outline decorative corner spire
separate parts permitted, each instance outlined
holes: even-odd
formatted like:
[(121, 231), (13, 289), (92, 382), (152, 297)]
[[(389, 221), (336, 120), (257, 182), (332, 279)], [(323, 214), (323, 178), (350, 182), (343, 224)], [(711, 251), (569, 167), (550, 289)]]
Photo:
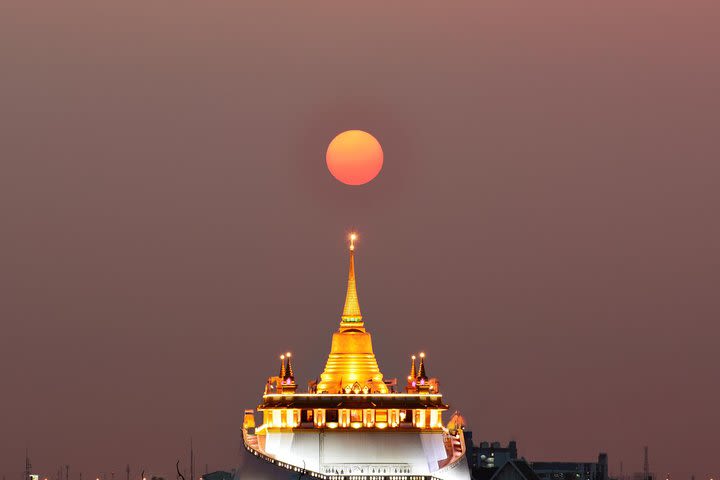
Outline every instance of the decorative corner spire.
[(416, 368), (416, 356), (412, 354), (411, 359), (411, 368), (409, 378), (412, 382), (417, 377)]
[(428, 379), (425, 368), (425, 363), (424, 361), (425, 355), (424, 353), (420, 353), (420, 363), (418, 371), (417, 379), (422, 382), (426, 382)]
[(357, 292), (355, 273), (354, 262), (355, 241), (357, 238), (357, 234), (353, 232), (349, 237), (350, 243), (349, 247), (350, 255), (350, 261), (346, 296), (346, 298), (341, 319), (343, 323), (357, 323), (362, 322), (362, 315), (360, 310)]
[(280, 358), (281, 362), (281, 366), (279, 375), (278, 375), (281, 380), (285, 378), (286, 374), (285, 357), (285, 355), (281, 355)]
[(286, 361), (285, 374), (284, 379), (290, 379), (288, 380), (294, 381), (294, 375), (291, 358), (291, 353), (287, 352), (285, 358), (286, 356)]

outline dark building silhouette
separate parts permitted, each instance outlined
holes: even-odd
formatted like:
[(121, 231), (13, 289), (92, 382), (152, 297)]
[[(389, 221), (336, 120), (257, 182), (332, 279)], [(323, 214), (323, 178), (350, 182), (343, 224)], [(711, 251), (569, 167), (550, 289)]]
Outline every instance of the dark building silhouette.
[(597, 462), (532, 462), (531, 466), (541, 480), (608, 480), (608, 458), (606, 453), (600, 453)]
[(524, 460), (511, 459), (504, 462), (502, 466), (498, 468), (492, 468), (496, 471), (490, 480), (540, 480), (537, 475), (532, 469), (528, 463)]
[(201, 476), (202, 480), (232, 480), (234, 474), (230, 472), (222, 471), (214, 471), (216, 472), (207, 473)]
[(501, 468), (506, 462), (518, 459), (517, 445), (515, 441), (510, 441), (507, 445), (503, 447), (500, 442), (490, 442), (482, 441), (478, 446), (473, 448), (475, 460), (474, 464), (479, 467), (492, 468), (492, 467)]
[[(481, 441), (476, 447), (473, 441), (472, 431), (463, 429), (463, 434), (466, 447), (466, 455), (474, 480), (496, 480), (496, 476), (501, 470), (506, 469), (502, 476), (515, 475), (527, 465), (533, 472), (537, 480), (609, 480), (608, 469), (608, 457), (606, 453), (599, 453), (597, 462), (527, 462), (522, 458), (518, 459), (518, 450), (516, 441), (510, 441), (505, 447), (499, 442)], [(633, 480), (653, 480), (649, 478), (633, 478)], [(504, 467), (508, 464), (512, 464), (508, 467)]]

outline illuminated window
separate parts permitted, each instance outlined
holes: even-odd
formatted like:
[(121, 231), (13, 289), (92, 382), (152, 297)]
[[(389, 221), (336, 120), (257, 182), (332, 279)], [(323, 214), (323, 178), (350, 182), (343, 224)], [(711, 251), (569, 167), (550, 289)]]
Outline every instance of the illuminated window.
[(375, 421), (378, 422), (387, 422), (388, 418), (388, 414), (387, 410), (376, 410), (375, 413)]
[(374, 422), (374, 410), (368, 409), (366, 410), (365, 411), (364, 424), (367, 426), (371, 426)]
[(396, 427), (399, 423), (399, 410), (395, 409), (391, 409), (393, 410), (389, 410), (389, 422), (391, 426)]
[(424, 428), (425, 426), (425, 411), (423, 410), (417, 409), (419, 410), (415, 410), (415, 426), (419, 428)]
[(439, 426), (441, 423), (440, 411), (438, 410), (430, 410), (430, 417), (429, 424), (430, 422), (430, 427), (434, 428)]
[(286, 425), (292, 427), (296, 426), (299, 424), (300, 416), (300, 410), (296, 409), (289, 409), (287, 410), (286, 411)]
[(317, 409), (315, 412), (315, 422), (316, 426), (320, 427), (324, 425), (325, 422), (324, 417), (324, 413), (325, 411), (321, 409)]
[(350, 421), (353, 422), (362, 422), (363, 418), (363, 411), (360, 409), (352, 409), (350, 415)]

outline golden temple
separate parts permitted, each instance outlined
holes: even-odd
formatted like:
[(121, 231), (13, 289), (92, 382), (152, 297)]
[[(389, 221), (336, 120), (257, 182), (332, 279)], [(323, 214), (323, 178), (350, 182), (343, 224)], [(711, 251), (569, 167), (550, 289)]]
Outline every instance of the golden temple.
[(427, 374), (425, 354), (413, 355), (404, 391), (398, 391), (398, 379), (386, 379), (380, 370), (372, 345), (372, 337), (365, 327), (358, 297), (355, 273), (355, 242), (358, 236), (353, 233), (350, 237), (349, 253), (350, 257), (344, 306), (337, 331), (333, 333), (330, 353), (320, 378), (308, 383), (307, 393), (298, 393), (292, 354), (288, 352), (280, 356), (280, 368), (277, 374), (268, 378), (261, 404), (256, 408), (262, 415), (262, 422), (256, 426), (254, 410), (246, 410), (243, 425), (243, 440), (246, 450), (263, 462), (249, 465), (280, 467), (280, 474), (256, 475), (248, 465), (248, 479), (288, 478), (282, 475), (283, 470), (323, 480), (469, 480), (470, 476), (465, 457), (465, 445), (459, 422), (454, 423), (452, 432), (443, 425), (442, 414), (449, 407), (444, 404), (438, 381)]
[[(332, 336), (331, 350), (323, 372), (318, 381), (309, 381), (307, 394), (298, 393), (290, 352), (282, 355), (279, 375), (268, 378), (263, 403), (258, 407), (265, 415), (264, 428), (305, 426), (312, 425), (317, 428), (347, 426), (352, 422), (356, 426), (384, 428), (388, 426), (395, 427), (404, 424), (422, 428), (442, 428), (442, 412), (448, 408), (442, 402), (437, 379), (428, 377), (426, 373), (424, 353), (420, 353), (420, 362), (416, 369), (416, 356), (412, 356), (411, 368), (404, 394), (396, 393), (397, 379), (388, 380), (384, 378), (373, 351), (371, 334), (366, 331), (358, 299), (355, 266), (355, 241), (358, 237), (354, 232), (350, 235), (349, 256), (349, 266), (345, 301), (338, 330)], [(379, 405), (385, 405), (376, 416), (376, 411)], [(391, 394), (390, 398), (380, 397)], [(348, 408), (340, 408), (347, 403)]]
[(465, 459), (465, 444), (458, 426), (451, 432), (443, 425), (442, 413), (449, 408), (443, 401), (437, 379), (427, 376), (425, 354), (419, 353), (419, 364), (413, 354), (404, 392), (398, 390), (398, 379), (385, 379), (380, 369), (373, 350), (371, 334), (366, 330), (358, 299), (355, 263), (355, 243), (357, 236), (353, 233), (350, 238), (346, 297), (338, 330), (332, 334), (331, 349), (324, 370), (317, 380), (309, 382), (307, 393), (299, 393), (290, 351), (282, 356), (278, 374), (268, 378), (262, 402), (257, 409), (262, 415), (262, 422), (256, 427), (254, 410), (246, 410), (243, 426), (243, 439), (246, 450), (267, 463), (324, 480), (361, 480), (396, 479), (423, 480), (467, 480), (469, 476)]

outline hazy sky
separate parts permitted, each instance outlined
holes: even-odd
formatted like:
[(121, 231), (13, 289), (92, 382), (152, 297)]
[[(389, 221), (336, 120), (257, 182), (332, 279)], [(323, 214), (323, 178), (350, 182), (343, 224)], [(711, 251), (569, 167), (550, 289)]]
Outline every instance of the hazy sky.
[[(0, 9), (0, 474), (19, 479), (27, 445), (37, 471), (53, 474), (60, 464), (70, 464), (72, 480), (132, 468), (171, 475), (192, 434), (201, 469), (232, 468), (239, 460), (241, 413), (258, 404), (266, 377), (277, 370), (277, 354), (292, 349), (301, 384), (321, 373), (343, 302), (347, 260), (344, 237), (352, 226), (360, 231), (357, 266), (361, 307), (384, 375), (404, 378), (411, 352), (428, 352), (428, 373), (439, 377), (448, 402), (467, 416), (476, 440), (518, 440), (520, 454), (531, 460), (593, 460), (607, 450), (613, 472), (640, 470), (643, 444), (650, 447), (652, 470), (678, 478), (720, 476), (719, 460), (720, 208), (720, 5), (710, 1), (569, 1), (379, 2), (153, 1), (3, 0)], [(385, 147), (385, 169), (375, 181), (361, 189), (342, 186), (329, 175), (324, 164), (324, 149), (335, 134), (350, 127), (371, 131)]]

